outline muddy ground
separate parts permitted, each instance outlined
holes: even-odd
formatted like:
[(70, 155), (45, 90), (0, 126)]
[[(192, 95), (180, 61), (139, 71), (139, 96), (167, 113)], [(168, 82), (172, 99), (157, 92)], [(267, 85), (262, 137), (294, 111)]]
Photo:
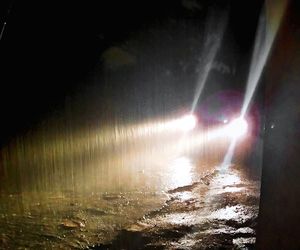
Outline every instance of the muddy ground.
[(168, 199), (163, 207), (147, 214), (135, 223), (120, 231), (111, 243), (97, 245), (91, 249), (95, 249), (178, 249), (254, 249), (255, 245), (255, 230), (257, 221), (259, 198), (259, 179), (251, 176), (245, 173), (245, 169), (235, 166), (231, 166), (225, 169), (217, 169), (211, 173), (204, 175), (199, 181), (187, 186), (179, 187), (168, 192)]
[(118, 193), (92, 193), (76, 197), (73, 193), (60, 195), (38, 193), (35, 198), (33, 194), (1, 196), (0, 227), (0, 249), (145, 249), (253, 249), (255, 242), (255, 231), (259, 199), (259, 179), (249, 177), (244, 167), (231, 166), (225, 169), (218, 169), (210, 170), (189, 185), (177, 187), (168, 191), (148, 193), (139, 191)]

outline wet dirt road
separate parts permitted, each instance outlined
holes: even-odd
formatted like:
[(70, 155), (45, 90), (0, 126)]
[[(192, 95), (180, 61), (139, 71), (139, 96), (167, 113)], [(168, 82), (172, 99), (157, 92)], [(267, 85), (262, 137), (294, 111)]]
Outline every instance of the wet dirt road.
[(195, 182), (191, 185), (183, 186), (169, 191), (167, 200), (163, 207), (147, 214), (126, 229), (120, 231), (114, 240), (110, 244), (96, 246), (92, 249), (254, 249), (255, 241), (255, 230), (258, 212), (259, 194), (259, 180), (256, 178), (250, 178), (249, 175), (245, 174), (243, 168), (236, 166), (231, 166), (226, 169), (217, 169), (205, 175), (197, 182)]
[[(255, 238), (255, 228), (258, 209), (260, 179), (251, 178), (245, 173), (245, 167), (232, 166), (225, 170), (215, 168), (208, 170), (201, 176), (184, 181), (184, 172), (180, 171), (180, 175), (176, 175), (182, 182), (167, 191), (143, 192), (139, 191), (112, 193), (92, 193), (82, 196), (76, 196), (72, 194), (53, 195), (39, 193), (37, 197), (22, 195), (11, 195), (4, 199), (2, 196), (0, 219), (0, 249), (146, 249), (250, 249), (254, 246)], [(167, 175), (163, 175), (165, 180)]]

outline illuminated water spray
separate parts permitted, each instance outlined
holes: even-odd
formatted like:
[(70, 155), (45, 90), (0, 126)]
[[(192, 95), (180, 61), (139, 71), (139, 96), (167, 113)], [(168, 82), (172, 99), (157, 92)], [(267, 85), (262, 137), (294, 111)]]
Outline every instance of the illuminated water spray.
[(255, 44), (250, 67), (250, 71), (248, 77), (246, 89), (245, 98), (242, 109), (241, 115), (244, 116), (248, 109), (257, 86), (263, 70), (269, 55), (276, 35), (286, 6), (286, 1), (280, 0), (275, 1), (266, 1), (265, 9), (263, 11), (260, 16), (256, 37)]
[(203, 54), (199, 64), (197, 68), (198, 70), (198, 78), (196, 87), (195, 94), (192, 105), (191, 112), (192, 113), (194, 112), (208, 77), (217, 53), (221, 45), (225, 28), (227, 23), (227, 14), (224, 12), (220, 13), (212, 13), (209, 17), (206, 23), (205, 31), (204, 36), (206, 39), (204, 43)]
[[(264, 8), (263, 8), (260, 16), (256, 35), (254, 48), (252, 56), (248, 78), (246, 88), (245, 97), (241, 112), (241, 119), (245, 116), (247, 112), (261, 76), (265, 65), (269, 55), (282, 18), (286, 7), (287, 1), (283, 0), (266, 0)], [(236, 144), (236, 138), (233, 138), (231, 142), (222, 164), (222, 167), (230, 166)]]

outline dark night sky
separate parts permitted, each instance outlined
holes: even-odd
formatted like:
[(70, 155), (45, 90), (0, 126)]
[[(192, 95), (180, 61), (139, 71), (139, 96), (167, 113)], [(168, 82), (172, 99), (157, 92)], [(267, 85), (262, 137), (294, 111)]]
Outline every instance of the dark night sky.
[[(261, 0), (249, 1), (194, 1), (184, 0), (148, 1), (90, 1), (24, 1), (15, 0), (13, 4), (4, 35), (0, 44), (1, 62), (1, 124), (4, 129), (1, 132), (0, 137), (2, 142), (19, 132), (25, 131), (51, 113), (61, 109), (66, 97), (78, 93), (88, 85), (87, 76), (91, 73), (98, 63), (101, 55), (104, 50), (133, 36), (138, 32), (142, 32), (169, 19), (191, 19), (200, 23), (204, 20), (203, 16), (207, 7), (214, 5), (222, 8), (228, 6), (230, 10), (229, 23), (226, 33), (235, 44), (237, 48), (236, 52), (242, 55), (249, 56), (255, 31), (257, 18), (261, 4)], [(4, 20), (10, 1), (1, 1), (1, 24)], [(198, 8), (188, 9), (194, 7), (193, 3), (197, 3)]]

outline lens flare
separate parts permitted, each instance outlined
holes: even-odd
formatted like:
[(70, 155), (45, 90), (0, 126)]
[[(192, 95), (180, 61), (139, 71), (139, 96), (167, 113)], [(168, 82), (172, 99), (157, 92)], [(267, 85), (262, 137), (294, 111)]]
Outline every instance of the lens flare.
[(228, 126), (226, 130), (226, 132), (230, 137), (237, 138), (244, 136), (247, 132), (248, 128), (248, 124), (246, 120), (245, 119), (240, 117), (232, 121)]
[(195, 115), (190, 114), (185, 116), (179, 120), (177, 125), (180, 129), (184, 131), (188, 131), (192, 130), (196, 127), (197, 121), (197, 119)]

